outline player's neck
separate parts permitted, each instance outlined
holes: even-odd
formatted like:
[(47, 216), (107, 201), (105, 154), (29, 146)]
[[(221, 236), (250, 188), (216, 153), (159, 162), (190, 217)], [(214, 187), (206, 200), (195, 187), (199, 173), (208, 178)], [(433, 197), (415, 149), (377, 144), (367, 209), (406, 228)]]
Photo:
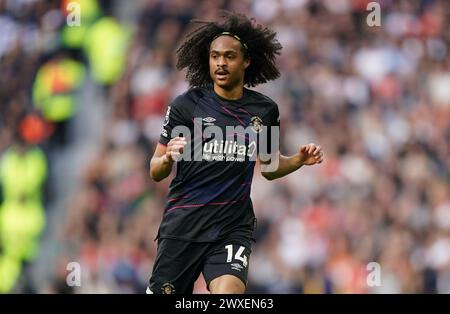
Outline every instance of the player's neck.
[(224, 89), (219, 86), (216, 84), (214, 84), (214, 90), (216, 94), (223, 98), (230, 100), (239, 100), (243, 95), (243, 85), (240, 85), (228, 90), (229, 89)]

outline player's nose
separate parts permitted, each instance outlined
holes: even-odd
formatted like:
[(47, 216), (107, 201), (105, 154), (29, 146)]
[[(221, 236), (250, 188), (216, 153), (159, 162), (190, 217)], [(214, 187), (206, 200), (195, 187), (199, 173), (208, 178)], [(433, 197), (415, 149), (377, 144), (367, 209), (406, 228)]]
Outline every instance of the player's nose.
[(226, 58), (223, 56), (221, 56), (217, 58), (217, 65), (218, 67), (222, 67), (226, 65)]

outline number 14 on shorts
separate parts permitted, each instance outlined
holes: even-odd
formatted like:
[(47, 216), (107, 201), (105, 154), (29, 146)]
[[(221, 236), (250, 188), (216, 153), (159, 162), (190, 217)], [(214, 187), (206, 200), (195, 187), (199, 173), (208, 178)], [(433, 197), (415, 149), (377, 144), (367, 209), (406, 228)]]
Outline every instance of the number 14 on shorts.
[[(245, 248), (244, 246), (240, 246), (238, 250), (236, 252), (234, 256), (234, 259), (237, 260), (242, 261), (243, 266), (246, 267), (247, 267), (247, 256), (241, 254), (244, 252)], [(230, 244), (225, 246), (225, 250), (226, 248), (228, 253), (227, 256), (227, 262), (232, 262), (233, 254), (233, 245)]]

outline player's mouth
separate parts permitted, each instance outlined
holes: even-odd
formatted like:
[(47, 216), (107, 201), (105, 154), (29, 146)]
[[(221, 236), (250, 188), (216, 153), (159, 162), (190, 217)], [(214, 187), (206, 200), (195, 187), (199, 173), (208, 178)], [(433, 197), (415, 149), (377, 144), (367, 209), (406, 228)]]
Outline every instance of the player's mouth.
[(222, 70), (217, 70), (215, 73), (218, 80), (225, 80), (229, 74), (230, 73), (226, 71), (221, 69)]

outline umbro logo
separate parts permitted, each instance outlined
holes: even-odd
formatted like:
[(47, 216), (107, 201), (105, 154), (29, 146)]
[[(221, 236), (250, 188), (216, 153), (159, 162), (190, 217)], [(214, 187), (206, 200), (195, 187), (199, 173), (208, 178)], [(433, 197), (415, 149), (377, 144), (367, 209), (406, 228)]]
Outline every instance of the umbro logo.
[(211, 122), (209, 123), (216, 121), (216, 119), (212, 117), (208, 117), (201, 119), (206, 122)]
[(244, 267), (241, 265), (237, 263), (233, 263), (232, 262), (231, 267), (233, 270), (241, 271)]
[(213, 121), (214, 123), (216, 120), (215, 118), (211, 117), (207, 117), (202, 119), (205, 123), (203, 124), (208, 125), (214, 125)]

